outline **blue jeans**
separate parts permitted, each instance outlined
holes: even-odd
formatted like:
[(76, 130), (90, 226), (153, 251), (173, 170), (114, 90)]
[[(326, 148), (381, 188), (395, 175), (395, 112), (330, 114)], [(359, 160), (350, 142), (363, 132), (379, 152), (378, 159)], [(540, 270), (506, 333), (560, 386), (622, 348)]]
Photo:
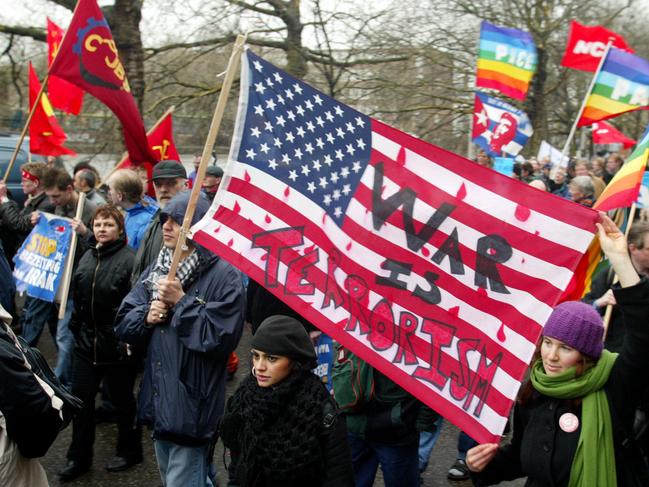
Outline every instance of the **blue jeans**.
[(155, 439), (154, 444), (156, 457), (160, 474), (165, 487), (215, 487), (215, 484), (210, 477), (211, 469), (211, 459), (206, 458), (210, 449), (208, 445), (197, 447), (183, 446), (167, 441)]
[(384, 479), (385, 487), (419, 487), (418, 468), (418, 442), (405, 446), (389, 446), (367, 441), (352, 433), (348, 433), (348, 438), (351, 450), (356, 487), (373, 487), (374, 481), (377, 469), (380, 463)]
[(458, 439), (458, 454), (457, 458), (462, 460), (466, 460), (468, 450), (478, 445), (478, 443), (461, 430)]
[(433, 432), (422, 431), (420, 434), (419, 446), (418, 450), (419, 472), (423, 473), (427, 468), (430, 456), (442, 430), (443, 422), (443, 418), (440, 416), (435, 422), (435, 431)]
[(56, 333), (56, 342), (58, 350), (57, 363), (55, 369), (55, 374), (66, 387), (71, 388), (72, 382), (72, 366), (74, 342), (74, 337), (69, 328), (69, 324), (71, 317), (73, 305), (73, 300), (69, 298), (67, 304), (64, 317), (58, 321)]
[(30, 346), (36, 346), (44, 328), (46, 323), (54, 340), (56, 338), (57, 320), (56, 313), (57, 315), (56, 304), (33, 297), (27, 297), (23, 310), (22, 321), (22, 330), (21, 334)]

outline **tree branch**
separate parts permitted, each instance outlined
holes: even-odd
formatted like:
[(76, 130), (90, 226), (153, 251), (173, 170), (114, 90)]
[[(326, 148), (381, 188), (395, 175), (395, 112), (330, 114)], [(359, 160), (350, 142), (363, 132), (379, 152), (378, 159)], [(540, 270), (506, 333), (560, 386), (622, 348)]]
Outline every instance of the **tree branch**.
[(23, 37), (30, 37), (35, 40), (45, 42), (46, 40), (46, 31), (43, 29), (33, 27), (13, 26), (8, 25), (0, 24), (0, 33), (3, 33), (11, 35), (15, 35)]

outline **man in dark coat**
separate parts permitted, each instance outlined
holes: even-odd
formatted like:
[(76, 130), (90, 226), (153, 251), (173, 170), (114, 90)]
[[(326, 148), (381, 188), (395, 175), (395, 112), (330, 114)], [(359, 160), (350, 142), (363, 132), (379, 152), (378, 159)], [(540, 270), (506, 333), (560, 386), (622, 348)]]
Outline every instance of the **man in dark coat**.
[(173, 197), (180, 192), (187, 189), (187, 177), (186, 170), (179, 161), (168, 160), (157, 163), (153, 168), (152, 179), (159, 209), (153, 216), (136, 254), (131, 281), (133, 287), (143, 271), (154, 262), (157, 258), (162, 246), (162, 225), (159, 218), (160, 212)]
[[(155, 263), (147, 269), (123, 302), (117, 314), (115, 328), (117, 338), (134, 345), (148, 345), (144, 374), (138, 399), (138, 420), (152, 429), (159, 468), (164, 485), (203, 486), (209, 484), (211, 450), (215, 442), (217, 425), (224, 408), (227, 356), (236, 348), (242, 333), (245, 308), (245, 293), (241, 275), (233, 266), (189, 240), (183, 250), (175, 280), (166, 279), (189, 199), (189, 192), (183, 192), (172, 198), (161, 212), (163, 246)], [(193, 223), (203, 216), (209, 208), (209, 200), (202, 193), (197, 202)]]
[(22, 209), (17, 202), (9, 198), (6, 184), (0, 181), (0, 229), (8, 261), (11, 262), (19, 246), (33, 228), (30, 218), (31, 213), (35, 211), (54, 212), (54, 206), (47, 197), (42, 182), (43, 177), (47, 169), (46, 165), (42, 163), (27, 163), (21, 166), (21, 186), (27, 198)]

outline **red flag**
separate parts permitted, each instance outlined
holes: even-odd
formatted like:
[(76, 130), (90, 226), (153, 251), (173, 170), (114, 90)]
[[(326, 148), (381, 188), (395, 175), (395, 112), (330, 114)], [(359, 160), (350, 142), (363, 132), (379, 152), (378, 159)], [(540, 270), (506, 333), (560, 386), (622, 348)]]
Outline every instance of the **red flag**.
[[(81, 89), (74, 85), (53, 75), (49, 75), (47, 88), (50, 101), (52, 106), (69, 114), (78, 115), (81, 111), (84, 93)], [(57, 53), (65, 31), (47, 17), (48, 64), (51, 64)]]
[(193, 240), (233, 263), (319, 328), (480, 442), (495, 442), (500, 437), (546, 319), (570, 280), (579, 261), (592, 239), (597, 212), (530, 187), (388, 126), (324, 95), (248, 51), (242, 55), (241, 96), (231, 155), (222, 184), (210, 212), (192, 228)]
[(49, 73), (76, 85), (94, 96), (109, 107), (121, 122), (127, 150), (132, 161), (138, 163), (155, 160), (149, 149), (141, 116), (135, 100), (131, 92), (124, 68), (119, 58), (116, 46), (109, 26), (95, 0), (79, 0), (75, 9), (72, 20), (56, 57), (52, 63)]
[(621, 143), (623, 144), (624, 148), (629, 148), (635, 145), (636, 141), (628, 137), (607, 122), (600, 121), (592, 124), (592, 131), (593, 143), (598, 144)]
[(631, 53), (634, 52), (627, 44), (623, 37), (616, 33), (600, 26), (588, 27), (571, 20), (570, 31), (565, 53), (561, 63), (562, 66), (585, 71), (595, 72), (606, 49), (609, 38), (613, 39), (613, 46)]
[[(173, 137), (173, 131), (172, 114), (169, 113), (147, 132), (147, 137), (150, 149), (157, 157), (157, 161), (170, 160), (181, 160), (176, 148)], [(151, 195), (155, 195), (153, 186), (150, 180), (152, 176), (152, 164), (147, 163), (143, 166), (147, 169), (147, 178), (149, 181), (147, 189), (147, 193)], [(127, 168), (133, 166), (128, 155), (115, 165), (115, 169)]]
[[(67, 137), (57, 121), (51, 106), (44, 92), (40, 100), (39, 105), (36, 109), (30, 123), (29, 129), (30, 133), (30, 152), (36, 154), (49, 156), (68, 155), (76, 155), (75, 152), (63, 146)], [(41, 85), (30, 61), (29, 66), (29, 97), (30, 109), (32, 108), (41, 89)]]
[[(172, 115), (170, 112), (154, 126), (151, 130), (147, 132), (147, 138), (150, 149), (156, 156), (156, 161), (170, 160), (175, 160), (180, 161), (180, 157), (176, 148), (173, 137), (173, 128)], [(127, 155), (116, 165), (116, 169), (129, 167), (133, 165)]]

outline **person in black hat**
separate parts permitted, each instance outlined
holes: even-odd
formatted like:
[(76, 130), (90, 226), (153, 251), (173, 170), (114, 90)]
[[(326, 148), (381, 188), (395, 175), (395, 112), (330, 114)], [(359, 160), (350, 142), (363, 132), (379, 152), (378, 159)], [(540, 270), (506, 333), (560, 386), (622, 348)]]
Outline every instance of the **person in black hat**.
[(207, 166), (205, 177), (202, 184), (202, 190), (208, 197), (212, 202), (218, 189), (222, 179), (224, 172), (219, 166), (215, 165)]
[(173, 196), (188, 188), (186, 168), (178, 161), (172, 160), (164, 160), (154, 166), (151, 179), (153, 183), (159, 210), (154, 214), (138, 248), (132, 272), (131, 285), (135, 284), (144, 270), (155, 261), (162, 247), (162, 225), (159, 218), (160, 212)]
[(350, 448), (347, 442), (345, 421), (339, 418), (336, 404), (318, 377), (311, 372), (316, 363), (316, 354), (312, 343), (303, 325), (297, 319), (284, 315), (274, 315), (264, 320), (251, 341), (252, 373), (243, 382), (228, 401), (219, 432), (226, 448), (230, 449), (232, 461), (229, 467), (229, 484), (243, 487), (304, 486), (322, 487), (327, 486), (345, 487), (354, 485)]

